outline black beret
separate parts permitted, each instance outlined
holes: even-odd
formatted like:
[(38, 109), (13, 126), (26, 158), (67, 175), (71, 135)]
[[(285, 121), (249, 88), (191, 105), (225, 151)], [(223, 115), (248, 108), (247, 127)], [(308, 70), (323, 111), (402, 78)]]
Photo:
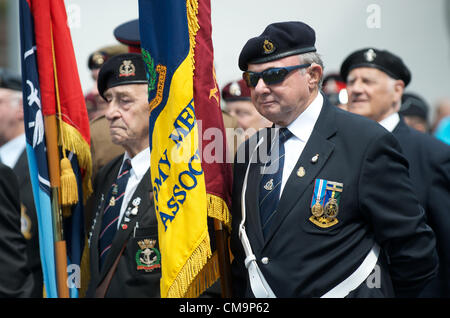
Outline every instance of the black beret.
[(248, 40), (241, 52), (239, 58), (239, 67), (242, 71), (246, 71), (249, 63), (256, 64), (264, 63), (293, 55), (301, 54), (316, 51), (315, 44), (315, 31), (309, 26), (302, 22), (285, 22), (275, 23), (268, 25), (261, 35)]
[(137, 53), (127, 53), (114, 56), (107, 60), (101, 68), (98, 77), (98, 90), (100, 95), (104, 98), (103, 94), (109, 88), (121, 85), (138, 84), (143, 84), (147, 83), (146, 71), (144, 62), (141, 55)]
[(18, 91), (22, 91), (22, 86), (21, 77), (10, 72), (5, 69), (1, 68), (0, 69), (0, 88), (4, 88)]
[(108, 59), (115, 55), (126, 53), (128, 52), (128, 46), (122, 44), (118, 44), (116, 45), (112, 45), (104, 47), (101, 48), (90, 54), (88, 58), (88, 66), (90, 70), (97, 69), (101, 68), (101, 67), (106, 61)]
[(405, 116), (416, 116), (426, 120), (428, 119), (428, 112), (429, 108), (427, 104), (424, 99), (417, 95), (412, 93), (404, 93), (402, 97), (402, 104), (399, 113)]
[(356, 68), (363, 67), (370, 67), (379, 69), (394, 79), (399, 79), (403, 81), (406, 87), (409, 83), (411, 79), (411, 73), (400, 57), (397, 56), (386, 50), (380, 50), (373, 48), (366, 48), (357, 51), (349, 55), (342, 64), (340, 72), (342, 77), (346, 80), (350, 71)]
[(224, 86), (222, 90), (222, 99), (227, 102), (232, 101), (247, 100), (251, 100), (250, 90), (243, 79), (239, 79), (241, 80), (231, 82)]
[(139, 20), (135, 19), (124, 23), (118, 26), (114, 29), (113, 33), (115, 37), (119, 42), (127, 45), (131, 47), (140, 48), (140, 41)]

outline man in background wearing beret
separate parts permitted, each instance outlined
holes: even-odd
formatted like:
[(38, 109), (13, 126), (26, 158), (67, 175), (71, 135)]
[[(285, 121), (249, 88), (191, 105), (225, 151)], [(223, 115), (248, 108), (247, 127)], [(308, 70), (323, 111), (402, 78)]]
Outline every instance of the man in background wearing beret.
[[(301, 22), (283, 22), (269, 25), (260, 36), (250, 39), (241, 51), (239, 65), (251, 90), (252, 100), (259, 112), (274, 123), (274, 128), (262, 130), (250, 138), (238, 151), (234, 167), (232, 238), (231, 245), (234, 258), (232, 266), (234, 296), (239, 297), (376, 297), (415, 296), (437, 271), (437, 259), (434, 234), (427, 224), (408, 175), (407, 163), (395, 138), (377, 123), (335, 107), (319, 92), (324, 66), (315, 49), (315, 30)], [(245, 149), (245, 162), (239, 161), (239, 153)]]
[(273, 124), (261, 115), (256, 109), (252, 102), (251, 103), (250, 90), (243, 79), (227, 83), (222, 90), (222, 98), (226, 105), (227, 112), (236, 118), (238, 123), (238, 126), (244, 130), (252, 129), (252, 133), (257, 131), (262, 128), (269, 127)]
[(37, 218), (29, 172), (28, 162), (26, 150), (25, 128), (24, 124), (22, 98), (22, 82), (20, 76), (0, 68), (0, 161), (13, 170), (17, 178), (19, 184), (20, 198), (20, 211), (18, 217), (21, 221), (21, 230), (26, 242), (27, 263), (28, 267), (32, 274), (34, 281), (34, 285), (33, 292), (27, 296), (32, 297), (39, 298), (43, 296), (43, 277), (39, 249), (38, 225)]
[(160, 297), (159, 281), (161, 276), (157, 224), (151, 189), (149, 164), (150, 160), (148, 119), (150, 112), (148, 104), (147, 82), (144, 62), (140, 54), (127, 53), (112, 57), (103, 65), (99, 73), (98, 86), (99, 93), (107, 102), (106, 118), (109, 122), (109, 128), (112, 141), (126, 149), (125, 154), (119, 156), (103, 167), (96, 176), (94, 183), (95, 218), (89, 236), (90, 251), (91, 279), (87, 293), (88, 297)]
[(425, 211), (428, 223), (434, 231), (436, 236), (436, 244), (439, 257), (439, 272), (437, 276), (424, 290), (422, 296), (431, 297), (450, 297), (450, 154), (450, 147), (427, 134), (421, 133), (407, 126), (402, 118), (398, 115), (401, 105), (402, 96), (404, 89), (409, 83), (411, 79), (411, 73), (401, 58), (388, 51), (374, 48), (365, 48), (349, 55), (344, 61), (341, 67), (341, 76), (346, 79), (349, 98), (347, 110), (365, 116), (377, 122), (393, 134), (399, 142), (403, 154), (409, 162), (409, 173), (411, 178), (413, 189)]
[(428, 133), (429, 130), (428, 125), (428, 117), (429, 107), (423, 98), (416, 94), (412, 93), (403, 93), (401, 101), (401, 106), (398, 114), (402, 117), (406, 124), (412, 128), (417, 130), (423, 133)]

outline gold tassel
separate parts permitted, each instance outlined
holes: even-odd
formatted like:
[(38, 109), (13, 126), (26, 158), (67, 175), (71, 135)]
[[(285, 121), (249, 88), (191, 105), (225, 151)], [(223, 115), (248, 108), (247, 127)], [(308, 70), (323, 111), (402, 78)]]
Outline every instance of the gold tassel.
[(78, 191), (76, 178), (71, 166), (70, 160), (68, 158), (64, 157), (61, 161), (61, 202), (63, 206), (69, 206), (74, 204), (78, 202)]
[(211, 193), (207, 193), (207, 206), (208, 216), (219, 220), (223, 223), (229, 232), (231, 232), (231, 215), (229, 211), (228, 207), (224, 200), (220, 197)]

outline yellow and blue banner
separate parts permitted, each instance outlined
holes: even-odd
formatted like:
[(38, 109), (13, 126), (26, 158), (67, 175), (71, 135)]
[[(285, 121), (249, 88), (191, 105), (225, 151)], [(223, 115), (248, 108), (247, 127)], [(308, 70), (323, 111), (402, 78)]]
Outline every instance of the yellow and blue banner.
[[(185, 0), (139, 0), (140, 37), (143, 57), (147, 68), (150, 115), (149, 122), (149, 132), (151, 159), (150, 166), (161, 253), (162, 276), (161, 283), (161, 297), (196, 297), (219, 278), (217, 259), (212, 252), (208, 224), (208, 216), (214, 216), (229, 225), (230, 219), (228, 210), (230, 178), (231, 173), (227, 170), (221, 170), (225, 160), (207, 170), (202, 157), (202, 131), (208, 126), (203, 119), (203, 127), (199, 127), (199, 113), (207, 114), (219, 129), (224, 129), (220, 111), (217, 87), (213, 72), (212, 45), (209, 55), (202, 55), (196, 51), (202, 39), (198, 37), (201, 23), (200, 17), (205, 3), (209, 5), (209, 1)], [(209, 65), (209, 80), (205, 80), (211, 88), (202, 88), (198, 87), (200, 64)], [(199, 91), (208, 96), (206, 104), (201, 101)], [(209, 179), (214, 179), (215, 174), (215, 189), (210, 188)], [(203, 56), (202, 63), (195, 64)], [(210, 20), (208, 20), (210, 37)], [(211, 11), (206, 11), (208, 17)]]

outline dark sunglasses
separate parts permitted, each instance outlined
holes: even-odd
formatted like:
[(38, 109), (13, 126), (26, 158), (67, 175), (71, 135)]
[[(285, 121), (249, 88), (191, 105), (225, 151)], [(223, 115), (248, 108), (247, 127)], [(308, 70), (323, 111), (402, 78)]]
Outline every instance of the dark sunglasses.
[(283, 82), (287, 75), (292, 71), (297, 69), (304, 68), (311, 66), (309, 62), (308, 64), (304, 64), (286, 67), (274, 68), (270, 68), (262, 72), (256, 73), (258, 72), (245, 71), (243, 74), (243, 78), (246, 82), (247, 86), (251, 88), (256, 86), (261, 77), (266, 85), (271, 85)]

